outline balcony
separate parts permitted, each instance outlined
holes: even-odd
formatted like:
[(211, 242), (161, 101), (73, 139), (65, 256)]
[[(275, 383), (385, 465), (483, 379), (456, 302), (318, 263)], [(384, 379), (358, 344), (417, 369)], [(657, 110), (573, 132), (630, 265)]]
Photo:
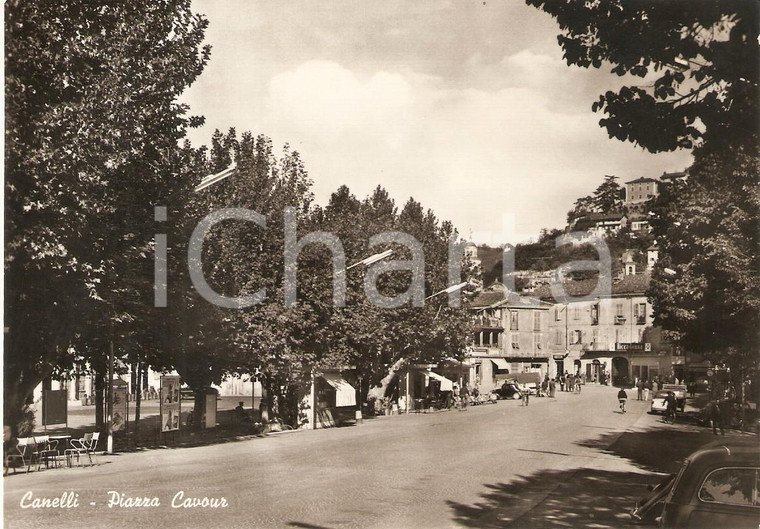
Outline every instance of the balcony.
[(475, 319), (474, 324), (479, 327), (483, 328), (496, 329), (504, 329), (500, 322), (499, 318), (491, 317), (479, 317)]
[(644, 325), (646, 322), (646, 318), (642, 316), (640, 316), (636, 318), (636, 324), (639, 325)]
[(614, 324), (617, 325), (621, 325), (625, 324), (626, 320), (626, 319), (624, 316), (618, 315), (616, 317), (615, 315)]

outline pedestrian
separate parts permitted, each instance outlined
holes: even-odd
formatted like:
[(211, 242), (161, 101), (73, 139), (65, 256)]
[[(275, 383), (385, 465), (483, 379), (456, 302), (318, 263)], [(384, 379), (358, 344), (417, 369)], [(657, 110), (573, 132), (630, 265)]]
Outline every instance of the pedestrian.
[(637, 389), (637, 400), (641, 401), (642, 399), (643, 401), (643, 396), (644, 384), (643, 379), (639, 378), (637, 381), (636, 385)]
[(676, 416), (677, 400), (673, 391), (668, 391), (666, 399), (666, 413), (665, 417), (666, 423), (669, 419), (671, 422), (675, 422)]
[(581, 391), (581, 379), (580, 377), (576, 377), (576, 389), (579, 394)]
[(556, 385), (555, 378), (554, 380), (553, 378), (549, 380), (549, 387), (548, 385), (549, 391), (549, 397), (553, 398), (555, 397)]
[(717, 429), (720, 429), (721, 435), (725, 435), (724, 427), (722, 417), (719, 401), (715, 400), (709, 402), (705, 409), (707, 417), (709, 418), (712, 428), (713, 434), (717, 436)]
[(644, 397), (646, 401), (650, 400), (650, 395), (652, 388), (651, 382), (648, 378), (644, 383)]
[(627, 394), (624, 388), (622, 387), (621, 387), (618, 393), (618, 397), (620, 409), (621, 409), (621, 413), (626, 413), (625, 406), (627, 398)]
[(560, 391), (562, 392), (564, 391), (565, 381), (564, 376), (560, 376), (559, 379)]
[(527, 407), (529, 404), (529, 390), (527, 384), (522, 385), (522, 405)]
[(659, 389), (659, 385), (657, 379), (654, 379), (652, 383), (652, 388), (653, 394), (657, 393), (657, 392)]
[(465, 384), (461, 387), (460, 396), (462, 403), (462, 409), (465, 410), (467, 409), (468, 400), (469, 396), (468, 386)]
[(568, 392), (573, 392), (575, 388), (575, 379), (573, 375), (569, 375), (567, 379), (566, 386)]

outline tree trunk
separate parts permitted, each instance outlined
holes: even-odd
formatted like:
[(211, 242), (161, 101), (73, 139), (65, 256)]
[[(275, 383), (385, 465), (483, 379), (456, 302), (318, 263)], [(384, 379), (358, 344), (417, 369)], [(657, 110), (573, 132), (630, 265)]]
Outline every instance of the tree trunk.
[(202, 427), (202, 420), (204, 415), (205, 401), (205, 389), (194, 389), (194, 402), (193, 411), (194, 419), (192, 425), (192, 430), (200, 430)]

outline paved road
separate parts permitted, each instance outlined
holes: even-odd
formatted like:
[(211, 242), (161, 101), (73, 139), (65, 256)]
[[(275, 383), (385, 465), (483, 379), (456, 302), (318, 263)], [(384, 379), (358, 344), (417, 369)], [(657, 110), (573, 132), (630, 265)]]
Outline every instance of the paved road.
[[(157, 450), (103, 457), (95, 467), (47, 470), (5, 477), (5, 524), (9, 528), (86, 527), (212, 527), (397, 528), (579, 526), (620, 527), (627, 522), (627, 510), (654, 476), (644, 466), (609, 450), (623, 431), (661, 427), (646, 412), (646, 403), (629, 400), (629, 413), (618, 413), (615, 388), (588, 386), (579, 394), (559, 393), (556, 399), (532, 398), (527, 409), (514, 400), (457, 411), (377, 418), (358, 427), (288, 433), (212, 446)], [(56, 498), (69, 491), (76, 495), (77, 508), (21, 508), (22, 498)], [(227, 507), (172, 508), (173, 497), (181, 490), (186, 498), (224, 498)], [(160, 507), (108, 507), (109, 490), (134, 498), (158, 498)]]

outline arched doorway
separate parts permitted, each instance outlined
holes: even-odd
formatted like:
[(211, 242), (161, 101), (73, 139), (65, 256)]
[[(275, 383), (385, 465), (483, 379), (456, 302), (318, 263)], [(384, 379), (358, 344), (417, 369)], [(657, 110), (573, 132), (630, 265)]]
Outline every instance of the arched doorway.
[(586, 364), (586, 378), (587, 382), (596, 382), (601, 380), (602, 367), (601, 362), (597, 359), (593, 359), (590, 363)]
[(613, 385), (618, 386), (630, 385), (630, 379), (629, 362), (627, 358), (621, 357), (615, 357), (612, 361), (612, 379)]

